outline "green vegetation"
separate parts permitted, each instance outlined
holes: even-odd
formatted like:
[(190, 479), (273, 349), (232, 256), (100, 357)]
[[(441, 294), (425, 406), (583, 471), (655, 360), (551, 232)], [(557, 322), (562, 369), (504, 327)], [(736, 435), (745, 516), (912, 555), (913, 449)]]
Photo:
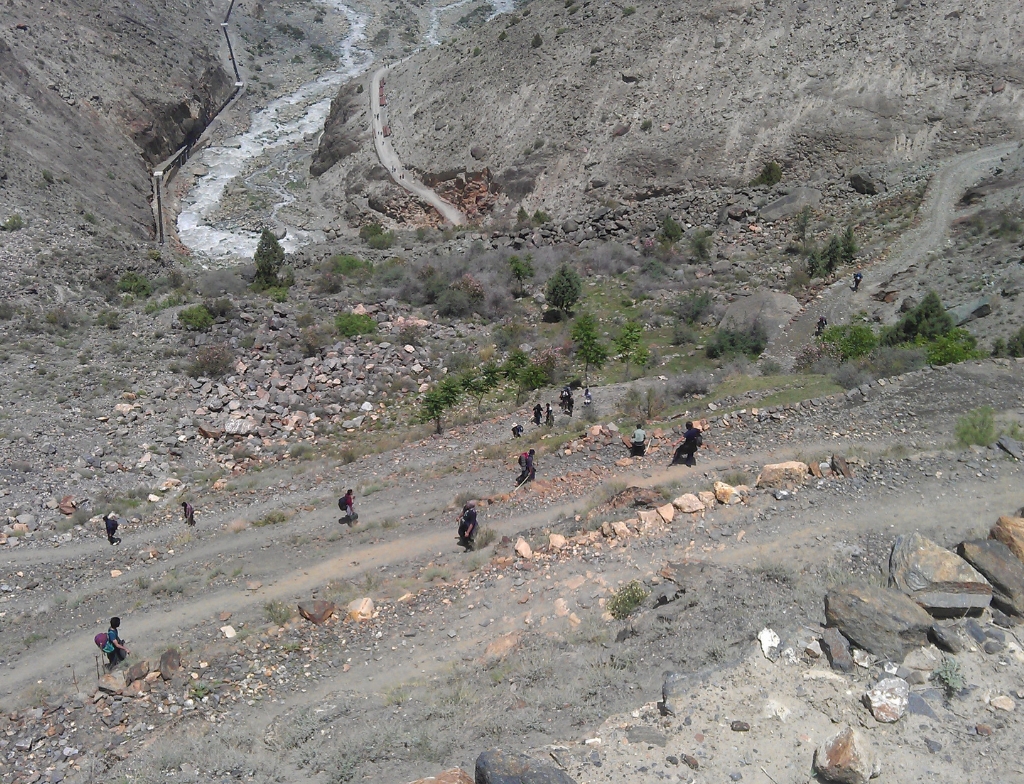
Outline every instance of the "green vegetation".
[(820, 338), (823, 343), (833, 347), (841, 361), (849, 361), (870, 354), (878, 344), (878, 340), (871, 328), (862, 324), (850, 324), (841, 326), (835, 326), (827, 328)]
[(584, 363), (584, 376), (585, 382), (589, 382), (589, 370), (591, 366), (601, 370), (608, 358), (608, 349), (601, 339), (596, 319), (591, 314), (582, 314), (577, 316), (573, 324), (570, 335), (574, 345), (576, 357)]
[(717, 329), (707, 343), (705, 349), (706, 356), (711, 359), (725, 359), (741, 355), (745, 355), (753, 359), (758, 357), (764, 350), (767, 345), (767, 333), (761, 324), (757, 323), (747, 329), (733, 329), (721, 328)]
[(210, 329), (214, 322), (214, 317), (204, 305), (198, 304), (179, 311), (178, 316), (178, 320), (185, 329), (192, 331), (206, 331)]
[(371, 248), (375, 250), (385, 250), (391, 248), (394, 244), (396, 237), (394, 233), (389, 231), (385, 232), (382, 226), (378, 223), (369, 223), (361, 227), (359, 232), (360, 236), (367, 244)]
[(476, 399), (478, 414), (481, 409), (484, 396), (499, 386), (501, 381), (501, 368), (492, 362), (488, 362), (478, 368), (475, 367), (462, 373), (457, 378), (459, 384), (465, 393)]
[(531, 41), (531, 47), (535, 49), (541, 47), (543, 43), (542, 39), (539, 33), (536, 33)]
[(1007, 344), (1007, 352), (1009, 356), (1017, 358), (1024, 357), (1024, 327), (1021, 327), (1010, 339)]
[(707, 262), (710, 258), (710, 253), (712, 245), (711, 238), (711, 231), (706, 229), (699, 229), (691, 235), (689, 243), (691, 253), (697, 260)]
[(574, 305), (580, 300), (582, 293), (582, 280), (576, 270), (567, 264), (563, 263), (549, 280), (546, 289), (546, 297), (549, 304), (556, 309), (570, 314)]
[(628, 17), (636, 13), (636, 9), (634, 6), (627, 6), (622, 9), (622, 17)]
[(330, 268), (333, 273), (347, 277), (364, 278), (373, 271), (373, 263), (362, 260), (354, 256), (345, 254), (334, 255), (330, 260)]
[(130, 294), (138, 298), (148, 298), (152, 292), (152, 286), (149, 280), (144, 276), (133, 271), (129, 271), (122, 275), (117, 284), (118, 291)]
[(367, 314), (361, 314), (343, 313), (337, 315), (335, 319), (335, 328), (338, 334), (344, 337), (355, 337), (355, 336), (375, 333), (377, 328), (377, 324), (373, 317)]
[(510, 256), (508, 260), (509, 270), (517, 285), (517, 290), (520, 296), (525, 294), (525, 281), (533, 278), (535, 273), (533, 262), (532, 255), (528, 254), (521, 258), (517, 255)]
[(751, 186), (774, 186), (782, 180), (782, 170), (780, 164), (775, 161), (771, 161), (764, 164), (758, 176), (750, 182)]
[(653, 126), (653, 122), (649, 118), (642, 121), (640, 128), (642, 131), (647, 132), (651, 130)]
[(934, 674), (935, 679), (941, 683), (946, 691), (947, 697), (951, 697), (960, 691), (965, 687), (965, 682), (961, 668), (957, 659), (952, 656), (944, 656), (939, 666), (935, 669)]
[(635, 321), (631, 320), (625, 323), (614, 343), (619, 359), (624, 364), (627, 381), (630, 379), (630, 365), (644, 366), (650, 357), (650, 351), (643, 342), (643, 327)]
[(985, 353), (977, 348), (977, 339), (964, 328), (955, 328), (946, 334), (939, 337), (925, 346), (926, 354), (929, 363), (933, 365), (946, 365), (984, 357)]
[(935, 291), (929, 291), (921, 302), (901, 318), (899, 322), (883, 331), (880, 343), (886, 346), (895, 346), (900, 344), (934, 340), (952, 331), (955, 325), (951, 316), (947, 313)]
[(966, 414), (957, 421), (954, 432), (958, 444), (962, 447), (967, 447), (971, 445), (987, 446), (993, 443), (997, 437), (995, 423), (995, 412), (990, 406), (983, 406)]
[(679, 241), (683, 236), (683, 229), (681, 225), (670, 216), (666, 216), (661, 227), (661, 236), (662, 242), (670, 246)]
[(608, 602), (606, 606), (610, 614), (617, 620), (625, 619), (639, 607), (649, 594), (639, 581), (633, 580), (618, 590)]
[(291, 284), (281, 279), (281, 269), (285, 254), (283, 249), (275, 236), (267, 229), (263, 229), (254, 257), (256, 272), (253, 286), (256, 291), (266, 291), (290, 285)]
[(234, 367), (235, 361), (234, 356), (228, 347), (224, 345), (210, 345), (201, 347), (197, 352), (189, 368), (189, 374), (194, 378), (205, 377), (215, 379), (223, 377)]
[(253, 523), (253, 527), (264, 527), (285, 522), (288, 518), (288, 516), (284, 511), (278, 510), (274, 510), (264, 515)]
[(11, 214), (0, 226), (0, 230), (11, 232), (23, 229), (25, 224), (22, 218), (19, 214)]
[(120, 320), (120, 313), (112, 309), (105, 309), (98, 314), (95, 321), (96, 326), (104, 327), (111, 331), (115, 331), (119, 329), (121, 325)]
[(431, 390), (425, 394), (421, 404), (418, 421), (422, 423), (434, 422), (437, 435), (443, 434), (443, 419), (446, 412), (457, 404), (462, 394), (462, 387), (456, 378), (449, 376), (444, 379)]
[(676, 308), (676, 315), (682, 321), (691, 325), (697, 324), (710, 310), (712, 306), (712, 299), (710, 293), (706, 290), (692, 290), (678, 301)]
[(283, 602), (277, 600), (268, 602), (264, 606), (264, 613), (268, 621), (276, 625), (281, 626), (288, 622), (293, 616), (291, 607)]

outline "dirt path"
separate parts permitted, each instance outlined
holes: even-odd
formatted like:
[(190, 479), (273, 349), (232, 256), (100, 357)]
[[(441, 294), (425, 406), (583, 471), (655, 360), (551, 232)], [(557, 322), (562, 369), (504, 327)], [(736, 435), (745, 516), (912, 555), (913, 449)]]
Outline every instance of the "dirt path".
[(434, 191), (417, 180), (410, 171), (404, 168), (389, 138), (384, 137), (383, 132), (387, 122), (387, 108), (380, 105), (380, 87), (382, 80), (388, 69), (384, 66), (373, 74), (370, 87), (370, 103), (371, 131), (373, 135), (376, 152), (382, 165), (391, 175), (394, 182), (434, 208), (449, 222), (458, 227), (466, 223), (466, 216), (452, 205), (444, 200)]
[(985, 148), (958, 156), (947, 162), (932, 179), (918, 214), (920, 221), (917, 227), (903, 234), (890, 248), (887, 257), (865, 269), (865, 279), (858, 292), (852, 291), (850, 275), (836, 281), (807, 306), (789, 326), (769, 347), (767, 354), (790, 366), (803, 347), (811, 342), (818, 317), (824, 315), (832, 325), (847, 323), (851, 314), (864, 310), (870, 310), (873, 302), (872, 296), (895, 275), (916, 264), (930, 252), (936, 251), (945, 245), (958, 201), (966, 189), (983, 177), (1005, 156), (1017, 148), (1019, 144), (1015, 142)]

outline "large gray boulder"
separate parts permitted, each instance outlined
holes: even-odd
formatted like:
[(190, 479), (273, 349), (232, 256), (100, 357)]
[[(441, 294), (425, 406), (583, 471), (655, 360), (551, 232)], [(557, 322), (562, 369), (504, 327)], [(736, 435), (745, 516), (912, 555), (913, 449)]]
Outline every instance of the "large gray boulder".
[(758, 323), (765, 329), (769, 340), (774, 339), (800, 310), (800, 304), (794, 296), (782, 292), (764, 291), (757, 291), (748, 296), (738, 297), (729, 305), (719, 325), (724, 328), (731, 329), (746, 330)]
[(793, 189), (786, 195), (773, 201), (760, 209), (759, 214), (760, 219), (764, 221), (776, 221), (796, 216), (806, 207), (816, 207), (820, 202), (822, 195), (820, 191), (807, 187), (798, 187)]
[(993, 590), (992, 603), (1005, 613), (1019, 616), (1024, 615), (1024, 563), (1017, 559), (1007, 546), (1000, 541), (990, 540), (974, 540), (962, 542), (957, 549), (958, 553), (991, 583)]
[(491, 749), (480, 754), (476, 762), (475, 771), (475, 784), (576, 784), (575, 780), (553, 765), (516, 752), (506, 752), (499, 749)]
[(928, 644), (928, 632), (933, 620), (916, 602), (900, 592), (868, 585), (858, 586), (846, 586), (832, 591), (825, 597), (825, 613), (828, 626), (835, 626), (856, 646), (875, 655), (901, 661), (908, 650)]
[(904, 592), (930, 612), (941, 617), (950, 617), (982, 610), (991, 603), (992, 587), (981, 573), (957, 555), (915, 532), (897, 537), (891, 553), (889, 579), (890, 585)]
[(989, 296), (985, 296), (980, 298), (948, 309), (948, 311), (957, 326), (961, 326), (974, 320), (980, 318), (990, 315), (993, 311), (994, 303), (993, 298)]

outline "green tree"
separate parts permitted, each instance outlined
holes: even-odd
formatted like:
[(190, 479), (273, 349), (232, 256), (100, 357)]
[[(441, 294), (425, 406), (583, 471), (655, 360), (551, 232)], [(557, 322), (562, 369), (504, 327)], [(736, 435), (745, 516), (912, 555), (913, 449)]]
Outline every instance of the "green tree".
[(421, 403), (419, 415), (419, 421), (424, 423), (434, 421), (437, 435), (443, 434), (443, 419), (446, 412), (457, 405), (462, 393), (462, 389), (457, 379), (450, 376), (444, 379), (425, 395)]
[(510, 271), (516, 282), (520, 296), (524, 293), (525, 281), (534, 277), (535, 272), (533, 264), (532, 255), (528, 254), (522, 258), (517, 255), (513, 255), (509, 257), (508, 262)]
[(669, 245), (672, 245), (680, 240), (683, 235), (683, 229), (681, 225), (670, 216), (666, 216), (662, 224), (661, 231), (661, 235), (664, 242)]
[(279, 275), (285, 254), (283, 249), (275, 236), (267, 229), (263, 229), (254, 258), (256, 269), (254, 284), (256, 289), (262, 291), (282, 285)]
[(877, 346), (878, 340), (871, 328), (862, 324), (850, 324), (839, 326), (833, 326), (826, 329), (820, 339), (822, 343), (836, 347), (842, 361), (847, 361), (867, 355)]
[(487, 393), (495, 389), (499, 386), (501, 378), (501, 369), (494, 362), (489, 362), (478, 368), (471, 369), (461, 374), (458, 379), (463, 391), (476, 399), (478, 415), (480, 413), (483, 399)]
[(585, 363), (584, 374), (585, 382), (589, 383), (589, 369), (592, 365), (597, 369), (603, 367), (608, 357), (608, 350), (600, 338), (596, 320), (591, 314), (581, 314), (575, 320), (570, 333), (575, 346), (576, 356)]
[(946, 311), (935, 291), (929, 291), (920, 303), (902, 317), (899, 322), (884, 331), (881, 340), (882, 345), (893, 346), (918, 341), (919, 337), (924, 342), (932, 341), (951, 332), (955, 326), (953, 319)]
[(695, 258), (701, 261), (705, 261), (709, 260), (712, 245), (711, 240), (711, 231), (704, 229), (699, 229), (691, 235), (689, 242), (691, 252)]
[(977, 349), (977, 339), (964, 328), (954, 328), (950, 332), (935, 339), (926, 346), (926, 352), (929, 363), (933, 365), (946, 365), (984, 357), (985, 353)]
[(580, 276), (571, 266), (563, 263), (549, 280), (546, 289), (546, 299), (554, 308), (571, 314), (572, 307), (580, 300), (582, 293), (582, 281)]
[(806, 241), (812, 218), (812, 211), (809, 205), (801, 210), (796, 217), (795, 222), (795, 227), (799, 238), (802, 243)]
[(630, 379), (630, 364), (644, 364), (649, 356), (649, 352), (643, 342), (643, 327), (637, 322), (630, 320), (624, 324), (619, 335), (614, 341), (619, 359), (625, 366), (626, 378)]
[(824, 253), (825, 270), (827, 274), (831, 274), (835, 272), (843, 260), (843, 249), (842, 242), (839, 237), (834, 235), (830, 239)]
[(849, 263), (853, 261), (856, 255), (858, 248), (854, 231), (853, 226), (849, 225), (845, 230), (842, 237), (842, 258), (845, 263)]
[(521, 402), (526, 393), (533, 390), (538, 389), (549, 383), (550, 377), (548, 369), (542, 365), (535, 363), (529, 363), (518, 371), (515, 378), (517, 393), (517, 403)]
[(1007, 351), (1010, 357), (1020, 358), (1024, 356), (1024, 327), (1022, 327), (1007, 341)]

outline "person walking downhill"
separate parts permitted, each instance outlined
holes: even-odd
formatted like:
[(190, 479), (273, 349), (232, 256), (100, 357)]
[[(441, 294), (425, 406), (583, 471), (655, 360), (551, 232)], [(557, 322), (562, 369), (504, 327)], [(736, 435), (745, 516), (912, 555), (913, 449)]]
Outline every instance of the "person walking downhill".
[(119, 520), (116, 514), (111, 510), (103, 519), (108, 540), (111, 545), (117, 545), (121, 543), (121, 538), (115, 535), (119, 526)]
[(528, 452), (522, 453), (519, 458), (519, 465), (522, 471), (516, 481), (516, 487), (522, 486), (526, 482), (535, 480), (535, 450), (531, 448)]
[(546, 404), (545, 418), (545, 422), (546, 426), (551, 427), (553, 426), (555, 421), (553, 412), (550, 403)]
[(858, 270), (854, 273), (853, 280), (853, 284), (852, 291), (857, 292), (863, 279), (862, 271)]
[(533, 420), (536, 426), (540, 426), (542, 421), (543, 413), (543, 409), (540, 403), (537, 403), (533, 410)]
[(472, 550), (474, 546), (474, 540), (477, 530), (478, 525), (476, 507), (476, 500), (470, 500), (464, 506), (459, 521), (458, 536), (460, 545), (464, 547), (467, 551)]
[(673, 457), (672, 464), (680, 463), (690, 466), (695, 466), (695, 454), (702, 445), (702, 431), (694, 426), (693, 422), (689, 421), (686, 424), (686, 429), (683, 435), (683, 439), (677, 446)]
[(186, 525), (193, 528), (195, 525), (195, 518), (194, 520), (195, 511), (193, 505), (186, 501), (182, 503), (183, 518)]

